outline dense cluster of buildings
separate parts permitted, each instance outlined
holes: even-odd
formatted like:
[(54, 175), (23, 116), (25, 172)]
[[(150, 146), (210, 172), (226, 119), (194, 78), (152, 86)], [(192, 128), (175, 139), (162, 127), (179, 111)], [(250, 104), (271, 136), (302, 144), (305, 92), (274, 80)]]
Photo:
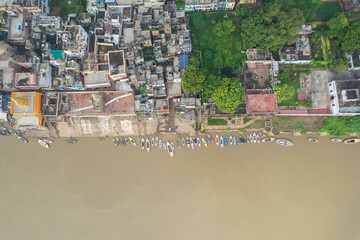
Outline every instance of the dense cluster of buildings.
[[(155, 115), (168, 114), (172, 108), (180, 119), (189, 120), (196, 118), (195, 110), (201, 108), (201, 100), (193, 96), (187, 96), (182, 93), (181, 78), (188, 64), (189, 56), (192, 51), (191, 35), (187, 25), (186, 11), (210, 11), (226, 9), (234, 9), (235, 1), (185, 0), (185, 10), (177, 9), (175, 2), (166, 3), (162, 0), (87, 0), (87, 13), (71, 14), (64, 18), (50, 15), (49, 0), (5, 0), (0, 2), (0, 119), (8, 120), (18, 128), (40, 128), (48, 123), (71, 122), (71, 118), (98, 116), (131, 116), (152, 119)], [(360, 113), (360, 79), (351, 79), (327, 78), (322, 82), (318, 82), (319, 75), (301, 81), (301, 88), (298, 92), (299, 103), (310, 99), (315, 102), (312, 109), (297, 107), (292, 109), (279, 107), (276, 95), (273, 90), (273, 86), (281, 82), (279, 78), (281, 65), (292, 64), (307, 64), (312, 61), (310, 35), (313, 31), (311, 25), (305, 25), (299, 34), (298, 42), (279, 50), (278, 57), (275, 61), (271, 53), (262, 53), (255, 49), (248, 49), (244, 75), (246, 98), (245, 114), (254, 115), (282, 114), (287, 115), (298, 114), (302, 115), (317, 114), (352, 115)], [(357, 70), (360, 66), (359, 50), (355, 54), (349, 55), (349, 70)], [(256, 4), (257, 0), (240, 0), (239, 4)], [(80, 120), (81, 124), (86, 127), (87, 121)]]
[[(186, 101), (179, 100), (182, 96), (181, 77), (188, 64), (188, 60), (192, 47), (189, 28), (187, 28), (184, 10), (178, 10), (175, 3), (166, 4), (161, 0), (150, 1), (94, 0), (87, 0), (87, 13), (69, 15), (64, 18), (50, 15), (49, 1), (41, 0), (17, 0), (1, 2), (0, 11), (0, 20), (1, 56), (0, 63), (1, 113), (9, 113), (7, 117), (18, 127), (33, 127), (44, 126), (45, 122), (66, 121), (70, 116), (107, 115), (127, 115), (144, 114), (150, 119), (154, 113), (169, 113), (169, 100), (178, 99), (176, 106), (181, 108)], [(193, 116), (194, 107), (191, 103), (178, 113)], [(4, 120), (6, 114), (1, 114)]]

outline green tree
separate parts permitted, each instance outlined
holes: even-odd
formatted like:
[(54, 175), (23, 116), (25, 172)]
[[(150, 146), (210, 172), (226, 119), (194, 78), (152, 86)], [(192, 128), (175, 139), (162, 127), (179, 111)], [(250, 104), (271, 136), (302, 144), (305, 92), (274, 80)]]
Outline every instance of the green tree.
[(248, 16), (249, 14), (249, 10), (245, 8), (241, 7), (240, 6), (237, 10), (237, 14), (238, 18), (242, 19), (243, 18)]
[(349, 24), (346, 17), (344, 13), (342, 13), (332, 18), (329, 20), (328, 20), (326, 24), (329, 30), (327, 31), (327, 35), (332, 38), (338, 36), (344, 28), (346, 28)]
[(294, 95), (296, 91), (295, 87), (287, 84), (278, 84), (273, 87), (273, 89), (277, 95), (278, 103), (281, 103), (288, 100), (289, 99)]
[(345, 29), (345, 31), (342, 35), (338, 37), (341, 42), (341, 48), (345, 51), (350, 54), (353, 54), (359, 47), (360, 49), (360, 23), (357, 22), (350, 25)]
[(254, 47), (258, 48), (262, 51), (274, 51), (282, 47), (286, 44), (292, 44), (297, 40), (299, 31), (304, 23), (304, 18), (301, 10), (294, 7), (294, 2), (291, 0), (281, 1), (283, 0), (278, 0), (273, 3), (265, 4), (264, 8), (257, 10), (251, 15), (243, 21), (241, 34), (245, 42), (247, 47)]
[(181, 10), (180, 9), (182, 10), (185, 9), (185, 2), (182, 0), (177, 0), (176, 3), (177, 9)]
[(232, 20), (225, 20), (218, 22), (213, 29), (213, 33), (218, 37), (223, 38), (221, 37), (226, 37), (232, 34), (235, 30), (235, 25)]
[(184, 75), (182, 77), (182, 84), (183, 90), (187, 93), (197, 93), (202, 92), (203, 88), (203, 84), (205, 80), (205, 74), (199, 70), (199, 63), (196, 58), (191, 58), (189, 62), (189, 64), (185, 71)]
[(333, 59), (331, 60), (329, 65), (331, 70), (338, 72), (341, 72), (345, 70), (348, 64), (348, 60), (344, 58), (336, 58), (338, 59)]
[(233, 78), (229, 79), (230, 78), (224, 78), (223, 80), (223, 84), (216, 89), (213, 94), (212, 97), (214, 100), (216, 105), (219, 109), (221, 111), (225, 113), (235, 113), (238, 106), (240, 104), (244, 101), (245, 97), (245, 94), (241, 86), (237, 80)]
[(192, 12), (190, 16), (192, 27), (195, 31), (199, 31), (204, 29), (206, 25), (204, 14), (201, 12)]

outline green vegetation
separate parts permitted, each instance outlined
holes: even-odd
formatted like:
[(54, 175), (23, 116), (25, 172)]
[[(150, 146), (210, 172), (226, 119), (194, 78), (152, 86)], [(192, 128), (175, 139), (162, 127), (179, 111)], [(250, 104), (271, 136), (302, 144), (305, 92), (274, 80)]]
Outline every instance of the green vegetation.
[(226, 78), (225, 77), (223, 84), (215, 90), (212, 96), (214, 100), (216, 105), (219, 109), (221, 111), (225, 113), (235, 113), (238, 105), (242, 103), (244, 101), (245, 97), (245, 93), (241, 87), (241, 86), (237, 80), (233, 78), (232, 79)]
[(325, 117), (322, 127), (319, 131), (322, 132), (327, 132), (329, 135), (334, 136), (339, 136), (346, 135), (351, 133), (355, 133), (360, 134), (360, 116), (345, 117), (339, 116), (327, 116), (329, 117)]
[(331, 59), (330, 62), (329, 66), (331, 70), (337, 72), (341, 72), (345, 70), (348, 64), (348, 60), (344, 58), (337, 58), (335, 59)]
[(285, 70), (283, 71), (282, 71), (279, 77), (281, 84), (275, 85), (273, 89), (277, 95), (278, 101), (278, 105), (281, 106), (296, 106), (297, 101), (298, 103), (297, 91), (300, 87), (300, 83), (298, 79), (299, 75), (296, 71)]
[(244, 124), (245, 124), (252, 120), (252, 118), (244, 118), (243, 120)]
[(185, 8), (185, 1), (181, 0), (177, 0), (176, 3), (177, 9), (182, 10), (186, 9)]
[(222, 119), (208, 119), (208, 126), (226, 126), (228, 124), (226, 120)]
[(251, 124), (246, 127), (248, 129), (257, 129), (264, 128), (265, 126), (265, 122), (266, 121), (262, 120), (257, 119), (254, 123)]
[(205, 123), (201, 123), (201, 130), (199, 131), (204, 132), (205, 129), (204, 124)]
[(274, 51), (282, 47), (286, 44), (291, 44), (295, 42), (298, 37), (298, 33), (304, 23), (303, 11), (299, 9), (293, 0), (276, 0), (272, 3), (264, 4), (263, 8), (257, 10), (243, 21), (241, 28), (241, 34), (247, 48), (255, 47), (263, 51)]
[[(243, 69), (243, 64), (246, 60), (246, 54), (240, 52), (246, 50), (241, 39), (239, 34), (240, 30), (240, 22), (238, 17), (225, 11), (221, 11), (213, 14), (205, 14), (201, 12), (195, 12), (190, 14), (190, 23), (192, 31), (194, 44), (196, 52), (200, 53), (201, 68), (205, 72), (220, 77), (222, 68), (229, 67), (234, 73), (242, 73)], [(231, 74), (226, 77), (232, 77)]]
[[(59, 13), (60, 16), (62, 17), (69, 14), (74, 13), (81, 13), (86, 12), (86, 1), (78, 0), (55, 0), (51, 1), (51, 7), (53, 11), (55, 8), (59, 8), (61, 9)], [(70, 5), (69, 3), (70, 1)]]
[(300, 117), (284, 116), (275, 116), (277, 117), (272, 117), (272, 123), (273, 127), (280, 131), (287, 132), (292, 132), (294, 131), (299, 132), (302, 134), (306, 134), (307, 132), (317, 130), (317, 128), (313, 126), (313, 129), (307, 126), (305, 127), (306, 122), (307, 122), (315, 121), (315, 118)]
[(191, 58), (188, 66), (186, 69), (185, 73), (182, 78), (182, 84), (183, 90), (187, 93), (198, 93), (202, 91), (203, 89), (203, 83), (205, 80), (205, 75), (202, 71), (201, 73), (199, 66), (199, 62), (194, 58), (195, 57)]
[(313, 11), (313, 16), (316, 16), (311, 20), (316, 21), (326, 21), (333, 17), (335, 15), (341, 12), (339, 2), (323, 2), (325, 3), (321, 3), (315, 4), (315, 7)]
[[(224, 113), (234, 113), (238, 105), (244, 101), (244, 92), (241, 86), (237, 80), (233, 79), (234, 73), (242, 73), (243, 69), (243, 65), (246, 61), (246, 54), (240, 52), (246, 50), (239, 35), (240, 27), (240, 21), (239, 17), (224, 11), (211, 14), (205, 14), (201, 12), (194, 12), (189, 15), (195, 49), (199, 56), (200, 62), (195, 63), (191, 60), (182, 79), (184, 91), (188, 93), (202, 93), (202, 99), (214, 98), (216, 106)], [(247, 15), (246, 10), (243, 15)]]

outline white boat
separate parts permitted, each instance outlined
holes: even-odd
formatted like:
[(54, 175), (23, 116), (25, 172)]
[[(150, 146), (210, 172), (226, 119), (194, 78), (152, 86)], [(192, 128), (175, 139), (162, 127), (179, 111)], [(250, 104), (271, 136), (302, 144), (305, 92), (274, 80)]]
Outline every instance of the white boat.
[(256, 142), (259, 143), (260, 143), (260, 138), (258, 133), (256, 136)]
[(17, 136), (18, 135), (17, 132), (11, 129), (8, 129), (8, 132), (12, 135)]
[(156, 138), (152, 137), (151, 142), (151, 147), (154, 147), (155, 143), (155, 139)]
[(175, 147), (173, 142), (171, 140), (170, 144), (172, 148), (173, 152), (175, 149)]
[(307, 139), (311, 142), (319, 142), (319, 139), (311, 137), (310, 137)]
[(253, 142), (256, 143), (257, 143), (257, 137), (256, 133), (253, 133)]
[(136, 146), (136, 144), (135, 140), (131, 137), (129, 137), (129, 140), (132, 145)]
[(340, 138), (335, 137), (330, 139), (332, 140), (330, 141), (335, 142), (342, 142), (344, 141)]
[(113, 138), (112, 140), (115, 146), (118, 146), (120, 144), (120, 140), (117, 138)]
[(139, 136), (137, 140), (138, 141), (138, 145), (142, 144), (141, 143), (141, 140)]
[(23, 143), (28, 143), (28, 140), (23, 137), (19, 136), (16, 137)]
[(160, 150), (162, 147), (162, 140), (160, 138), (158, 144)]
[(190, 137), (190, 145), (193, 150), (194, 150), (194, 143), (192, 137)]
[(168, 152), (171, 157), (173, 157), (174, 153), (173, 149), (170, 143), (169, 142), (168, 140), (167, 145), (166, 147)]
[(156, 137), (155, 140), (155, 148), (157, 146), (158, 142), (158, 137)]
[(280, 145), (283, 146), (293, 146), (293, 144), (290, 140), (284, 139), (276, 139), (275, 142)]
[(182, 137), (182, 145), (185, 146), (185, 139), (186, 138)]
[(166, 145), (164, 141), (163, 144), (163, 149), (166, 150)]
[(49, 144), (53, 143), (53, 141), (49, 139), (42, 139), (43, 141)]
[(248, 136), (250, 143), (253, 143), (253, 138), (251, 134), (249, 135)]
[(150, 145), (151, 147), (149, 139), (147, 137), (146, 142), (146, 148), (147, 152), (150, 152)]
[(145, 141), (143, 137), (141, 140), (141, 149), (144, 150), (145, 146)]
[(130, 143), (129, 139), (126, 137), (125, 136), (125, 141), (128, 146)]
[(219, 143), (221, 148), (225, 147), (224, 146), (224, 143), (223, 136), (221, 136), (220, 139)]
[(219, 141), (220, 143), (219, 136), (220, 135), (216, 135), (216, 140), (215, 141), (217, 146), (219, 146)]
[(206, 140), (203, 138), (202, 137), (202, 142), (205, 147), (208, 147)]
[(44, 141), (40, 139), (38, 141), (41, 146), (45, 148), (49, 148), (49, 144)]
[(199, 137), (197, 137), (197, 141), (198, 147), (201, 147), (201, 141)]

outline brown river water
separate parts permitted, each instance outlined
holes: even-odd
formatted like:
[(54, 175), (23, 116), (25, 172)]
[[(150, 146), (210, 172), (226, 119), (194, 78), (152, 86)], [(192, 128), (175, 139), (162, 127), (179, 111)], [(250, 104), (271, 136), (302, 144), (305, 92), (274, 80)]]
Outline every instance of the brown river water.
[(133, 240), (216, 240), (222, 239), (277, 240), (344, 240), (360, 239), (360, 145), (348, 145), (330, 142), (329, 137), (320, 137), (320, 143), (310, 143), (303, 137), (288, 137), (294, 140), (295, 147), (281, 147), (274, 143), (264, 144), (249, 144), (245, 147), (229, 147), (221, 149), (212, 144), (209, 148), (177, 150), (173, 159), (166, 152), (157, 148), (148, 153), (132, 146), (115, 147), (109, 138), (102, 142), (94, 138), (84, 138), (74, 145), (66, 144), (64, 139), (57, 139), (49, 150), (42, 148), (33, 138), (29, 144), (22, 144), (14, 136), (0, 137), (0, 240), (67, 240), (71, 239), (82, 240), (116, 239)]

